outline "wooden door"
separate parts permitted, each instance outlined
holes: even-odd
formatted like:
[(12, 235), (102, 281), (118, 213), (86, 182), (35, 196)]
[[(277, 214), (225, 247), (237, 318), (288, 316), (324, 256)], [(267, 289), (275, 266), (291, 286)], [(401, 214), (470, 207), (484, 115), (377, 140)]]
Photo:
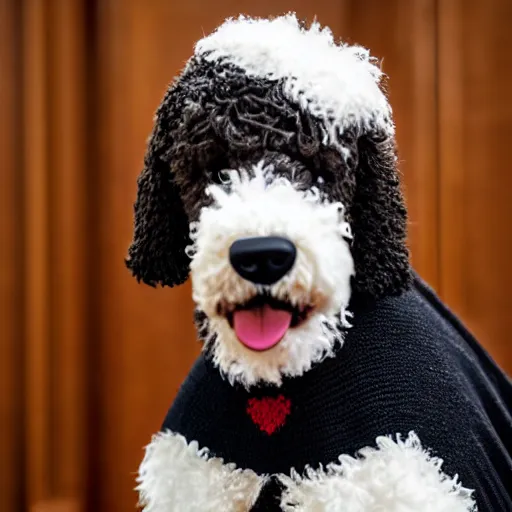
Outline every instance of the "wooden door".
[(87, 135), (84, 128), (85, 94), (84, 5), (80, 0), (23, 1), (1, 0), (0, 5), (0, 150), (2, 161), (0, 167), (1, 301), (0, 390), (2, 427), (0, 431), (0, 509), (9, 511), (74, 512), (84, 509), (86, 472), (87, 392), (86, 312), (88, 266), (86, 260), (88, 234), (86, 226), (86, 153)]

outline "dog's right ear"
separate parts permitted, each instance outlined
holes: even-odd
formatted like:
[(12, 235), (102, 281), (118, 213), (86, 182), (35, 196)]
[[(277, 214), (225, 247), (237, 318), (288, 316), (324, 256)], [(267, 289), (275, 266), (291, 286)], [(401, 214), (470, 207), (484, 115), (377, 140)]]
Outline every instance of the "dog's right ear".
[(190, 260), (185, 251), (187, 246), (191, 243), (189, 236), (189, 221), (185, 212), (178, 188), (173, 179), (170, 163), (166, 157), (170, 146), (169, 135), (162, 125), (167, 125), (161, 119), (161, 110), (157, 116), (154, 129), (150, 139), (144, 161), (144, 168), (138, 179), (138, 188), (136, 201), (134, 207), (134, 234), (132, 243), (129, 249), (126, 264), (138, 281), (151, 285), (174, 286), (184, 283), (188, 277)]

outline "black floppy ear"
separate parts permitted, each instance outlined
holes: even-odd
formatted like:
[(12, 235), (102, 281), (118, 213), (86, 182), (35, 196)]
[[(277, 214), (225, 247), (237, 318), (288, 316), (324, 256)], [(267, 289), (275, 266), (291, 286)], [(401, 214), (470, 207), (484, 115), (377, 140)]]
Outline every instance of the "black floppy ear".
[(184, 251), (190, 243), (189, 232), (189, 223), (178, 188), (173, 179), (170, 166), (165, 157), (165, 149), (169, 146), (166, 135), (158, 118), (150, 140), (144, 162), (144, 168), (138, 179), (138, 190), (134, 210), (134, 234), (132, 243), (129, 249), (126, 264), (138, 280), (150, 285), (174, 286), (184, 283), (188, 277), (190, 260)]
[(407, 231), (407, 215), (396, 165), (396, 155), (394, 138), (387, 134), (379, 134), (374, 132), (361, 136), (358, 141), (358, 166), (356, 170), (356, 184), (350, 212), (352, 232), (354, 236), (352, 251), (356, 270), (355, 291), (365, 296), (376, 298), (387, 295), (400, 293), (410, 285), (411, 277), (408, 248), (406, 243)]

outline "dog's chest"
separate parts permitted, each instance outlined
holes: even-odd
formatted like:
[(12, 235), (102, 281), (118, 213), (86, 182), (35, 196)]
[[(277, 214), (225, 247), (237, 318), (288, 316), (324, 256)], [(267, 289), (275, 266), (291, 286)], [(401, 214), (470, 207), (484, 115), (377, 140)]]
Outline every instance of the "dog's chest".
[(341, 360), (335, 357), (320, 364), (322, 371), (313, 370), (301, 378), (287, 380), (279, 387), (261, 387), (248, 391), (239, 387), (233, 387), (222, 378), (217, 370), (205, 358), (200, 358), (182, 387), (166, 418), (163, 427), (184, 436), (188, 441), (197, 441), (199, 448), (207, 448), (213, 456), (221, 458), (227, 463), (234, 463), (237, 467), (250, 469), (261, 475), (289, 474), (292, 467), (301, 473), (306, 466), (316, 467), (336, 461), (340, 453), (353, 453), (360, 447), (371, 443), (376, 433), (360, 426), (369, 424), (361, 419), (357, 397), (358, 391), (344, 385), (345, 378)]

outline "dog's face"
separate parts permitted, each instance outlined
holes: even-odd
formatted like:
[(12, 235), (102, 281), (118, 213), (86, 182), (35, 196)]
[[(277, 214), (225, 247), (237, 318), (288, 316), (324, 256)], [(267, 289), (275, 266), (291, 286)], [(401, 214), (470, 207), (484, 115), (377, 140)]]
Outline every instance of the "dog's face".
[(310, 368), (313, 363), (332, 353), (335, 340), (341, 341), (340, 328), (347, 325), (346, 310), (350, 296), (350, 280), (355, 270), (349, 246), (351, 235), (349, 224), (344, 220), (344, 208), (341, 203), (329, 200), (316, 186), (305, 186), (297, 167), (283, 165), (278, 169), (263, 160), (247, 169), (225, 171), (222, 184), (210, 185), (206, 191), (213, 202), (202, 209), (198, 220), (192, 227), (193, 244), (190, 248), (193, 295), (197, 306), (206, 316), (209, 345), (215, 362), (232, 382), (239, 381), (248, 387), (260, 381), (279, 384), (283, 375), (298, 376)]
[(273, 21), (241, 19), (227, 22), (215, 33), (201, 41), (180, 78), (169, 89), (158, 110), (139, 183), (135, 214), (135, 233), (127, 264), (138, 279), (150, 284), (176, 285), (185, 281), (191, 272), (194, 298), (201, 319), (200, 334), (217, 367), (231, 380), (247, 387), (262, 381), (279, 385), (283, 376), (299, 376), (322, 358), (333, 354), (335, 344), (342, 341), (351, 294), (372, 299), (404, 289), (410, 278), (406, 244), (406, 216), (395, 166), (394, 129), (389, 105), (378, 84), (381, 73), (364, 49), (334, 45), (331, 34), (315, 25), (309, 30), (302, 29), (294, 17), (282, 17)]

